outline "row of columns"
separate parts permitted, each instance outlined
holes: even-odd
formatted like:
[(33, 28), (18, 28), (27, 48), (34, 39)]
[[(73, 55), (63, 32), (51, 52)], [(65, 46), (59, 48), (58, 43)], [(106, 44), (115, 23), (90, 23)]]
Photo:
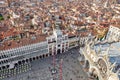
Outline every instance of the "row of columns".
[[(27, 59), (26, 60), (18, 61), (18, 63), (15, 63), (15, 65), (19, 65), (23, 63), (27, 63), (32, 61), (44, 58), (50, 56), (49, 54), (44, 54), (39, 56), (38, 56)], [(4, 66), (0, 67), (0, 70), (5, 68), (9, 68), (9, 65)]]
[(22, 73), (25, 72), (29, 71), (30, 69), (31, 71), (31, 65), (28, 61), (28, 63), (23, 63), (19, 64), (19, 63), (14, 64), (14, 68), (11, 68), (10, 70), (10, 66), (6, 65), (8, 66), (5, 66), (1, 67), (0, 72), (0, 80), (5, 79), (3, 78), (8, 78)]
[[(0, 67), (0, 79), (8, 78), (8, 77), (16, 75), (21, 73), (24, 72), (31, 70), (31, 66), (30, 66), (32, 61), (38, 60), (44, 58), (51, 56), (53, 55), (49, 53), (41, 55), (38, 56), (32, 57), (31, 58), (22, 60), (17, 62), (13, 64), (15, 66), (11, 69), (10, 70), (10, 65), (8, 65)], [(63, 50), (62, 52), (64, 52)], [(58, 54), (57, 52), (56, 54)]]
[[(1, 57), (0, 55), (1, 60), (3, 58), (7, 58), (7, 57), (19, 55), (20, 52), (22, 56), (23, 52), (24, 54), (24, 51), (28, 51), (36, 49), (40, 48), (38, 49), (45, 48), (43, 49), (47, 48), (47, 42), (41, 42), (43, 43), (38, 43), (30, 45), (20, 47), (12, 49), (4, 50), (5, 51), (0, 51)], [(44, 45), (43, 46), (43, 44), (44, 44)]]
[[(29, 62), (40, 59), (47, 57), (52, 56), (52, 54), (44, 54), (39, 56), (38, 56), (27, 59), (26, 60), (18, 61), (19, 62), (14, 64), (16, 65), (20, 65), (20, 64)], [(2, 69), (6, 68), (6, 66), (9, 68), (9, 65), (8, 65), (0, 67), (0, 69)]]
[(21, 73), (26, 72), (30, 70), (31, 70), (31, 62), (37, 60), (50, 56), (49, 54), (42, 54), (44, 55), (37, 56), (27, 59), (19, 61), (18, 62), (13, 64), (14, 66), (14, 68), (10, 69), (10, 65), (8, 65), (0, 67), (0, 79), (8, 78), (12, 76), (14, 76)]

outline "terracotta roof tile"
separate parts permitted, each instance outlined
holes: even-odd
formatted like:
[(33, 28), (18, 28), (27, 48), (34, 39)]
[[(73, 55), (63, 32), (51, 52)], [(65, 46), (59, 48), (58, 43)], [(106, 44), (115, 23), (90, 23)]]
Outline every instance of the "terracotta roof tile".
[[(47, 35), (38, 35), (37, 34), (36, 39), (24, 38), (18, 41), (14, 41), (14, 40), (4, 42), (2, 46), (0, 46), (0, 50), (5, 50), (13, 48), (17, 48), (18, 47), (27, 45), (41, 42), (46, 41), (46, 39)], [(12, 44), (10, 45), (8, 47), (8, 44)]]

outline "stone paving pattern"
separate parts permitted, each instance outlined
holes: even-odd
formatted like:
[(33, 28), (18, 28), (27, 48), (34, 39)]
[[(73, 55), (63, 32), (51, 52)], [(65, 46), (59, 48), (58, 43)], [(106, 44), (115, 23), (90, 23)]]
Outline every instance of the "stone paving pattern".
[(59, 54), (55, 56), (55, 61), (56, 65), (55, 67), (57, 71), (58, 72), (54, 75), (52, 75), (50, 69), (54, 68), (53, 67), (52, 62), (53, 64), (53, 58), (52, 56), (42, 59), (31, 62), (31, 70), (27, 72), (25, 72), (21, 74), (17, 75), (13, 77), (4, 79), (5, 80), (53, 80), (54, 77), (56, 79), (54, 80), (59, 80), (60, 74), (59, 75), (59, 70), (60, 60), (63, 59), (63, 66), (62, 64), (63, 68), (62, 66), (63, 71), (62, 69), (63, 75), (63, 80), (89, 80), (86, 72), (85, 72), (80, 64), (79, 60), (78, 62), (78, 57), (80, 57), (80, 55), (78, 49), (73, 49), (71, 50), (61, 54)]

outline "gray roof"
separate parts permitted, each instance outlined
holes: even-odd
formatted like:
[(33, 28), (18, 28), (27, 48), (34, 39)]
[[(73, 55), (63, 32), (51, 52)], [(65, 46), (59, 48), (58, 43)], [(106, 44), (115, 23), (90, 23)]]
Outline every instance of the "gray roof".
[[(100, 49), (98, 48), (101, 48), (101, 54), (104, 54), (105, 52), (105, 50), (106, 52), (109, 47), (108, 55), (109, 57), (109, 62), (113, 64), (114, 63), (116, 63), (114, 68), (113, 71), (114, 72), (118, 72), (116, 71), (120, 70), (120, 42), (115, 42), (117, 43), (108, 44), (108, 43), (100, 45), (99, 43), (99, 45), (95, 45), (94, 48), (96, 51), (97, 53)], [(119, 76), (120, 73), (118, 75), (120, 79), (120, 74)]]
[[(109, 43), (105, 44), (99, 45), (94, 46), (94, 49), (98, 52), (100, 50), (101, 50), (101, 54), (104, 54), (105, 52), (105, 50), (106, 52), (109, 47), (108, 57), (109, 55), (109, 61), (112, 63), (117, 62), (115, 63), (120, 64), (120, 42), (116, 42), (118, 43), (107, 44)], [(100, 48), (100, 49), (99, 50), (99, 48)]]

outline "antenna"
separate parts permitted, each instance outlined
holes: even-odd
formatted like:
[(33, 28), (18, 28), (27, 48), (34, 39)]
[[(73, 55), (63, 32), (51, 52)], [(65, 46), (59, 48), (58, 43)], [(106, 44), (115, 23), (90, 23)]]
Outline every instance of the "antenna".
[(53, 80), (56, 78), (56, 73), (57, 71), (55, 67), (56, 67), (55, 60), (55, 52), (53, 55), (53, 68), (51, 69), (53, 76)]
[(55, 52), (53, 55), (53, 64), (54, 70), (56, 65), (55, 60)]
[(58, 80), (63, 80), (62, 68), (63, 60), (64, 59), (61, 59), (60, 64), (59, 72), (60, 74), (60, 79)]

